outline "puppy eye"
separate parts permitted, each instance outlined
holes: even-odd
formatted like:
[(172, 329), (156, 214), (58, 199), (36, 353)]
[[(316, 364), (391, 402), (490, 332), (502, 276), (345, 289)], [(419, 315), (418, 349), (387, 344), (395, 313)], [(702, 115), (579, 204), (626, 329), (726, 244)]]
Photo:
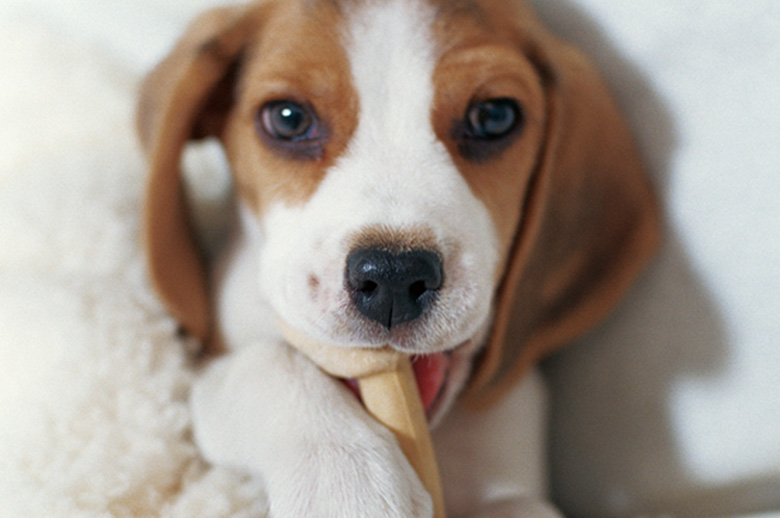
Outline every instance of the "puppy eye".
[(316, 125), (316, 118), (311, 108), (303, 106), (293, 101), (285, 100), (281, 101), (273, 101), (266, 104), (259, 111), (259, 121), (264, 132), (269, 136), (275, 139), (292, 142), (317, 138)]
[(511, 134), (522, 122), (522, 114), (519, 106), (514, 100), (507, 98), (497, 98), (488, 100), (471, 105), (467, 111), (466, 122), (467, 132), (471, 138), (486, 140), (496, 140)]
[(458, 151), (464, 159), (477, 163), (483, 163), (499, 156), (512, 145), (518, 135), (520, 135), (525, 123), (525, 116), (521, 105), (512, 98), (494, 98), (478, 102), (473, 102), (468, 108), (463, 118), (454, 122), (451, 135), (457, 146)]

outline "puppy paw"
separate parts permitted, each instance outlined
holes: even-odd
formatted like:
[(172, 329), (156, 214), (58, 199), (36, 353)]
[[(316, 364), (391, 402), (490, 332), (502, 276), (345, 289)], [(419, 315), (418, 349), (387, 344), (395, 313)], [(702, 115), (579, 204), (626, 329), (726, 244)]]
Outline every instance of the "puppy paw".
[(383, 429), (379, 433), (363, 435), (300, 445), (292, 454), (284, 469), (268, 480), (271, 515), (275, 518), (316, 517), (363, 518), (369, 516), (379, 518), (430, 518), (432, 514), (432, 500), (390, 433)]

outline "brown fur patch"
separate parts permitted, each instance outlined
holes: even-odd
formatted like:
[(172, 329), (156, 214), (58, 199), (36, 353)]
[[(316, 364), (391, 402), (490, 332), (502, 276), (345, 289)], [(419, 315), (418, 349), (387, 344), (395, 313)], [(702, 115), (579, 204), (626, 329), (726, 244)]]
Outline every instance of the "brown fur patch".
[[(351, 80), (350, 66), (340, 38), (339, 30), (343, 23), (339, 9), (330, 2), (300, 2), (280, 3), (270, 12), (267, 25), (247, 50), (238, 87), (238, 100), (229, 117), (222, 138), (233, 169), (239, 195), (261, 215), (273, 201), (281, 199), (290, 203), (302, 203), (313, 194), (328, 169), (343, 152), (357, 124), (358, 102)], [(317, 157), (306, 160), (294, 158), (275, 149), (258, 134), (256, 119), (259, 109), (269, 101), (290, 100), (313, 107), (326, 135), (322, 152)]]
[[(506, 23), (506, 9), (490, 4), (489, 8), (478, 6), (473, 2), (451, 2), (441, 7), (435, 28), (442, 54), (434, 75), (435, 97), (432, 115), (434, 129), (439, 139), (446, 145), (458, 168), (476, 197), (482, 201), (490, 213), (501, 243), (501, 257), (507, 257), (520, 220), (524, 201), (530, 180), (539, 158), (545, 123), (545, 97), (539, 74), (516, 41), (516, 31)], [(470, 161), (460, 155), (457, 142), (453, 136), (453, 128), (463, 120), (471, 103), (502, 97), (512, 98), (519, 102), (524, 116), (523, 129), (506, 148), (496, 155), (484, 161)], [(503, 263), (494, 274), (497, 284), (503, 272)]]
[(392, 227), (385, 225), (371, 225), (362, 229), (353, 237), (348, 247), (349, 251), (361, 248), (378, 248), (396, 253), (414, 250), (426, 250), (437, 251), (437, 241), (431, 229), (419, 226), (400, 228)]

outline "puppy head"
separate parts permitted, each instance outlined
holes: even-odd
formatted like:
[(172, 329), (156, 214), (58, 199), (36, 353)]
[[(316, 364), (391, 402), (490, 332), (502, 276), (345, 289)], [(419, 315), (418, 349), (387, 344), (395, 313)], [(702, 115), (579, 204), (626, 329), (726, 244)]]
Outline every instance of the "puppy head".
[(414, 354), (457, 349), (470, 356), (487, 340), (472, 383), (475, 398), (493, 394), (540, 356), (583, 332), (617, 300), (653, 249), (657, 233), (654, 205), (626, 130), (599, 78), (580, 55), (545, 32), (523, 5), (512, 2), (271, 0), (203, 14), (161, 65), (144, 84), (138, 125), (152, 166), (146, 206), (147, 249), (153, 279), (167, 304), (188, 331), (206, 340), (213, 331), (204, 268), (192, 240), (178, 174), (178, 157), (187, 140), (214, 134), (221, 139), (230, 161), (239, 198), (256, 220), (261, 238), (259, 283), (283, 323), (322, 342), (348, 347), (379, 347), (386, 344)]

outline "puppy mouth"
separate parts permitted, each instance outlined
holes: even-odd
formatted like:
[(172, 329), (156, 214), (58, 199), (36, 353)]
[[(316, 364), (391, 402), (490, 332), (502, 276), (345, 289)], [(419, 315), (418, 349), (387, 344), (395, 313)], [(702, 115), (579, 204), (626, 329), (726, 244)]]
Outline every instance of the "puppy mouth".
[[(431, 419), (433, 412), (440, 397), (444, 394), (452, 363), (451, 359), (454, 350), (421, 355), (412, 356), (412, 366), (421, 400), (428, 419)], [(362, 402), (360, 391), (357, 380), (351, 378), (341, 379), (349, 390)]]

